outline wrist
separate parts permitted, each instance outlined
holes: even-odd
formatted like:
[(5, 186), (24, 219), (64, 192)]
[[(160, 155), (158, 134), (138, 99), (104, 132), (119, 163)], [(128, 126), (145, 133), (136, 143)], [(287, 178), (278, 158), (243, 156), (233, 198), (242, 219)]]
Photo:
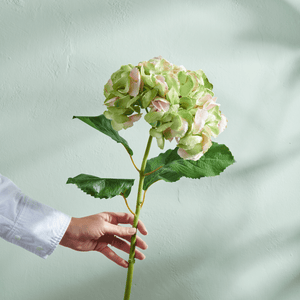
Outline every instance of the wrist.
[(75, 232), (74, 231), (74, 227), (76, 222), (76, 218), (72, 217), (71, 216), (71, 220), (67, 229), (64, 235), (59, 243), (59, 245), (61, 245), (67, 247), (72, 248), (72, 242), (73, 240), (73, 243), (76, 238)]

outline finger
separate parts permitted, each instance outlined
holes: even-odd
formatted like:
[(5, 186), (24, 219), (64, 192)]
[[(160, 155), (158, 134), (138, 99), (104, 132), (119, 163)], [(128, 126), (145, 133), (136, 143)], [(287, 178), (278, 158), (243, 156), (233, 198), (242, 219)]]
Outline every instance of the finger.
[(114, 262), (119, 265), (125, 268), (128, 268), (128, 262), (123, 259), (119, 256), (112, 250), (108, 247), (107, 246), (100, 250), (97, 250), (106, 256), (106, 257)]
[[(136, 246), (144, 250), (145, 250), (149, 247), (148, 246), (145, 241), (144, 241), (138, 236), (136, 236)], [(126, 237), (123, 236), (122, 238), (130, 242), (131, 242), (131, 237), (129, 236), (124, 236)]]
[(138, 221), (138, 225), (137, 227), (141, 234), (146, 235), (148, 234), (148, 232), (144, 224), (141, 220)]
[(136, 229), (135, 228), (127, 227), (123, 227), (118, 225), (114, 225), (109, 223), (106, 223), (104, 229), (104, 233), (110, 235), (116, 235), (121, 237), (126, 236), (131, 236), (136, 233)]
[[(134, 217), (134, 215), (128, 213), (120, 212), (114, 212), (110, 213), (106, 213), (107, 221), (113, 224), (129, 224), (133, 225)], [(143, 235), (147, 235), (148, 233), (144, 223), (140, 220), (139, 219), (137, 228)]]
[[(130, 244), (116, 237), (114, 237), (110, 243), (112, 246), (129, 254), (130, 252)], [(135, 249), (135, 258), (142, 260), (145, 259), (145, 255), (139, 251), (140, 250)]]

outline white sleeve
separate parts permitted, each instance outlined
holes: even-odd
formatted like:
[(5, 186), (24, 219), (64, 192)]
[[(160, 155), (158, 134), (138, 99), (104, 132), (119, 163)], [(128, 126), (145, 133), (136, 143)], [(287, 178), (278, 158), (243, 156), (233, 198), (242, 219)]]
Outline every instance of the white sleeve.
[(53, 252), (59, 243), (68, 227), (71, 220), (71, 217), (46, 205), (40, 203), (22, 194), (20, 190), (12, 181), (0, 174), (0, 236), (7, 241), (22, 247), (27, 250), (45, 259), (49, 255)]

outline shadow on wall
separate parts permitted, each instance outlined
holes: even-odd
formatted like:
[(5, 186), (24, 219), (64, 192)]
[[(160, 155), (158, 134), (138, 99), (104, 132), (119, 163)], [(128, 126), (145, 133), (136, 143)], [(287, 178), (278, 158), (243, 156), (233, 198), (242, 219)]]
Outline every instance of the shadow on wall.
[[(153, 264), (148, 264), (144, 267), (143, 263), (138, 264), (135, 269), (132, 290), (132, 298), (147, 300), (181, 300), (185, 299), (192, 300), (225, 299), (241, 299), (248, 300), (255, 299), (256, 295), (260, 299), (269, 300), (296, 299), (288, 296), (299, 294), (300, 277), (297, 273), (300, 267), (300, 258), (285, 259), (290, 257), (290, 252), (300, 253), (300, 222), (290, 227), (282, 228), (277, 231), (259, 235), (255, 239), (250, 238), (240, 245), (223, 248), (218, 247), (218, 242), (212, 239), (212, 243), (205, 250), (197, 248), (192, 238), (188, 243), (190, 248), (195, 250), (172, 256), (171, 261), (158, 257)], [(36, 295), (36, 299), (41, 297), (45, 300), (56, 299), (60, 300), (95, 299), (122, 299), (126, 280), (126, 271), (120, 268), (120, 272), (108, 273), (100, 270), (96, 278), (73, 283), (71, 278), (67, 281), (72, 283), (62, 291), (49, 286), (49, 292), (44, 290), (42, 295)], [(257, 276), (257, 272), (265, 270), (269, 265), (279, 265), (274, 271)], [(160, 274), (163, 270), (164, 275)]]
[[(252, 14), (254, 22), (253, 23), (251, 29), (241, 33), (238, 37), (241, 40), (247, 43), (256, 44), (266, 44), (282, 46), (290, 50), (298, 51), (300, 48), (300, 11), (299, 11), (286, 1), (282, 0), (249, 1), (232, 0), (233, 3), (238, 6), (242, 6), (248, 13)], [(287, 80), (288, 84), (293, 85), (300, 80), (300, 57), (291, 67), (291, 72), (290, 76)]]
[[(133, 299), (154, 300), (152, 299), (162, 300), (171, 299), (169, 300), (196, 299), (194, 295), (198, 288), (197, 286), (193, 291), (193, 287), (179, 282), (181, 277), (197, 268), (201, 261), (197, 262), (193, 260), (189, 261), (181, 257), (172, 257), (177, 264), (178, 282), (174, 282), (174, 278), (170, 269), (170, 265), (163, 258), (155, 258), (155, 263), (143, 268), (143, 262), (138, 262), (135, 267), (131, 295)], [(43, 295), (36, 295), (37, 299), (41, 296), (45, 300), (49, 300), (56, 299), (60, 300), (95, 299), (123, 299), (125, 287), (127, 270), (120, 269), (120, 272), (108, 273), (103, 270), (93, 279), (85, 282), (81, 281), (68, 286), (63, 290), (59, 290), (49, 287), (49, 293), (43, 290)], [(162, 270), (165, 272), (165, 276), (161, 275)], [(157, 270), (154, 269), (157, 265)]]

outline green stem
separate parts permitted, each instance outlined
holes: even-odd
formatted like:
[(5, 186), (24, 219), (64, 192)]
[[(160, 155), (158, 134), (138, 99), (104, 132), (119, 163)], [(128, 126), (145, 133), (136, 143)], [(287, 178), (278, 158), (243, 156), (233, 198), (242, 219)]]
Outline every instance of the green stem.
[[(135, 215), (133, 223), (133, 228), (137, 228), (140, 213), (142, 201), (143, 184), (144, 182), (145, 174), (144, 174), (147, 161), (147, 159), (150, 149), (152, 140), (152, 136), (150, 134), (148, 141), (146, 149), (144, 155), (140, 171), (139, 172), (139, 184), (138, 188), (137, 199)], [(134, 268), (135, 258), (136, 234), (132, 236), (131, 240), (131, 244), (129, 258), (128, 263), (129, 263), (127, 275), (126, 285), (124, 297), (124, 300), (129, 300), (131, 291), (132, 281)]]

